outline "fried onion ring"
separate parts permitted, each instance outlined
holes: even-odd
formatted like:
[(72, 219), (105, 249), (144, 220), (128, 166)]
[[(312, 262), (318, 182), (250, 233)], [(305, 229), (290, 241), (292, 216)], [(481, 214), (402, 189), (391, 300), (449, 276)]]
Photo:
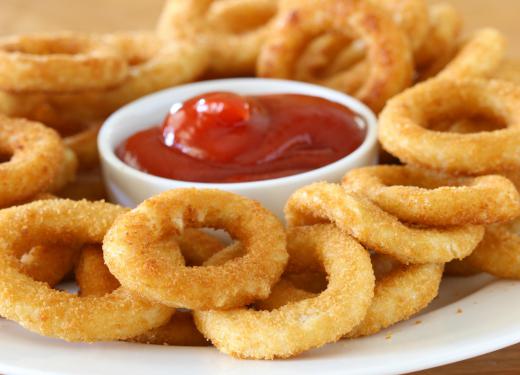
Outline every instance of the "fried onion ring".
[(376, 166), (356, 169), (346, 174), (343, 179), (343, 185), (347, 190), (366, 196), (385, 211), (406, 222), (430, 226), (445, 226), (473, 224), (480, 225), (508, 221), (520, 216), (520, 197), (514, 185), (504, 177), (496, 175), (471, 178), (455, 178), (426, 170), (409, 166)]
[[(269, 212), (253, 201), (230, 193), (215, 190), (178, 189), (163, 193), (147, 200), (116, 222), (107, 234), (103, 246), (106, 264), (122, 285), (169, 306), (193, 309), (228, 308), (239, 306), (268, 296), (271, 288), (278, 280), (286, 264), (288, 255), (285, 249), (285, 234), (281, 223)], [(246, 248), (247, 253), (244, 257), (219, 267), (186, 267), (170, 260), (172, 254), (180, 254), (177, 245), (167, 251), (157, 247), (157, 241), (168, 236), (180, 236), (185, 227), (211, 227), (215, 229), (225, 229), (232, 237), (236, 237)]]
[[(186, 346), (205, 346), (209, 344), (195, 326), (192, 315), (188, 312), (176, 311), (170, 321), (164, 325), (132, 338), (125, 341), (159, 345)], [(82, 251), (81, 259), (76, 268), (76, 280), (79, 287), (81, 296), (102, 296), (112, 292), (120, 286), (119, 282), (110, 272), (104, 263), (101, 247), (90, 247)], [(212, 240), (220, 242), (215, 238), (195, 229), (187, 229), (179, 240), (182, 252), (187, 261), (190, 257), (199, 261), (203, 253), (209, 257), (212, 252), (208, 249), (216, 249), (216, 245)], [(219, 248), (222, 249), (222, 243)]]
[(125, 212), (123, 208), (103, 202), (70, 201), (66, 200), (50, 200), (36, 202), (0, 211), (0, 288), (0, 315), (17, 322), (32, 332), (69, 341), (81, 341), (86, 342), (122, 339), (135, 336), (166, 323), (172, 314), (172, 309), (152, 302), (122, 288), (102, 297), (89, 297), (83, 298), (61, 291), (50, 289), (47, 284), (37, 282), (21, 272), (18, 259), (28, 247), (46, 245), (46, 241), (56, 238), (65, 243), (101, 243), (106, 232), (118, 216)]
[(290, 262), (303, 266), (317, 262), (322, 263), (329, 276), (329, 283), (326, 290), (314, 298), (288, 304), (271, 311), (258, 311), (246, 308), (242, 308), (225, 311), (194, 311), (195, 322), (198, 328), (220, 350), (239, 358), (269, 359), (290, 357), (312, 348), (319, 347), (327, 343), (336, 341), (362, 321), (373, 297), (374, 279), (368, 252), (354, 240), (344, 233), (331, 225), (316, 225), (311, 227), (293, 228), (288, 234), (288, 250), (290, 254)]
[(405, 264), (445, 263), (454, 259), (461, 259), (469, 255), (475, 248), (482, 238), (484, 233), (484, 227), (471, 225), (441, 229), (424, 229), (407, 226), (400, 222), (394, 217), (384, 211), (364, 197), (346, 192), (341, 186), (327, 183), (315, 183), (296, 191), (289, 199), (285, 208), (286, 220), (290, 226), (308, 225), (313, 223), (331, 221), (354, 237), (365, 246), (377, 252), (391, 256)]
[[(379, 138), (384, 148), (403, 162), (422, 166), (429, 169), (442, 171), (452, 174), (461, 174), (472, 175), (490, 173), (499, 170), (520, 170), (520, 111), (518, 105), (520, 98), (520, 87), (504, 81), (434, 79), (411, 88), (390, 101), (380, 116)], [(488, 115), (499, 120), (506, 125), (505, 129), (489, 132), (469, 134), (444, 133), (427, 129), (428, 125), (447, 118), (473, 117), (477, 115)], [(444, 100), (448, 94), (451, 100)]]
[(97, 37), (75, 33), (59, 33), (55, 34), (33, 34), (10, 37), (0, 38), (0, 89), (15, 92), (71, 92), (98, 89), (105, 89), (116, 86), (126, 79), (128, 72), (128, 67), (124, 59)]
[(458, 45), (458, 38), (462, 29), (462, 17), (452, 4), (446, 3), (436, 3), (429, 6), (429, 20), (430, 28), (428, 35), (423, 44), (416, 52), (414, 56), (415, 58), (417, 74), (416, 81), (421, 81), (433, 77), (445, 67), (451, 60), (456, 53)]
[(0, 164), (0, 207), (5, 207), (28, 200), (41, 192), (45, 192), (50, 188), (53, 181), (59, 174), (65, 156), (65, 146), (56, 132), (40, 124), (19, 119), (11, 119), (0, 115), (0, 155), (11, 157), (8, 161)]
[[(413, 67), (410, 47), (405, 35), (385, 12), (380, 10), (370, 2), (357, 0), (348, 0), (343, 2), (323, 1), (318, 8), (315, 3), (305, 3), (297, 8), (287, 12), (279, 18), (269, 39), (263, 46), (257, 64), (257, 76), (272, 78), (294, 78), (294, 68), (299, 58), (299, 54), (310, 41), (324, 33), (335, 32), (363, 38), (367, 45), (367, 60), (370, 66), (365, 82), (359, 90), (351, 93), (376, 111), (380, 110), (388, 99), (401, 91), (411, 83)], [(312, 81), (327, 85), (329, 77)], [(347, 92), (344, 86), (341, 91)]]
[(190, 42), (201, 48), (209, 51), (210, 61), (207, 75), (211, 77), (223, 77), (253, 75), (255, 71), (255, 65), (261, 46), (266, 39), (271, 28), (272, 20), (277, 12), (278, 6), (278, 0), (190, 0), (184, 1), (168, 0), (162, 12), (158, 26), (158, 33), (163, 39), (173, 42), (177, 41)]
[(484, 272), (486, 272), (500, 278), (515, 279), (520, 279), (520, 218), (519, 220), (504, 224), (497, 224), (488, 226), (483, 240), (475, 250), (465, 261), (470, 265)]
[(78, 160), (75, 153), (71, 149), (67, 147), (65, 150), (65, 156), (63, 161), (59, 168), (59, 173), (56, 175), (51, 184), (48, 188), (47, 191), (51, 193), (56, 193), (61, 190), (67, 185), (72, 182), (76, 179), (76, 174), (78, 167)]
[(454, 79), (461, 78), (490, 78), (500, 65), (505, 55), (506, 47), (506, 40), (504, 35), (496, 29), (487, 28), (478, 31), (462, 46), (460, 50), (451, 62), (439, 73), (438, 78)]

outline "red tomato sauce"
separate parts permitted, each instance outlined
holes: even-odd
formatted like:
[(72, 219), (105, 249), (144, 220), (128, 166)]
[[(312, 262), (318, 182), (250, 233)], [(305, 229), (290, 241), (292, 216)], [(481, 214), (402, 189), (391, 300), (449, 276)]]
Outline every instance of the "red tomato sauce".
[(366, 124), (363, 118), (345, 106), (317, 97), (293, 94), (284, 94), (257, 96), (242, 96), (225, 92), (216, 92), (202, 95), (178, 104), (173, 105), (163, 124), (134, 134), (117, 148), (116, 153), (123, 162), (139, 170), (153, 175), (182, 181), (227, 183), (253, 181), (277, 178), (302, 173), (328, 165), (352, 153), (362, 144), (366, 136)]

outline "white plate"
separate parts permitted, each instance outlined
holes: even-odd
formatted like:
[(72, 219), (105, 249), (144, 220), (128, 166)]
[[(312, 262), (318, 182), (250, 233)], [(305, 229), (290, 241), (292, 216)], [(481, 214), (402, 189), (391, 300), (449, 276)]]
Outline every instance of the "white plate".
[(84, 375), (101, 374), (192, 374), (205, 373), (229, 375), (236, 374), (261, 375), (296, 374), (300, 375), (321, 373), (334, 374), (386, 374), (403, 373), (437, 366), (469, 358), (499, 349), (520, 342), (520, 282), (498, 281), (486, 276), (478, 276), (467, 279), (446, 279), (443, 283), (440, 296), (428, 310), (411, 320), (392, 327), (376, 336), (331, 344), (319, 349), (308, 352), (296, 359), (280, 361), (254, 361), (236, 360), (225, 355), (212, 348), (195, 348), (169, 347), (122, 343), (72, 344), (35, 335), (8, 321), (0, 320), (0, 373), (12, 375), (53, 374)]

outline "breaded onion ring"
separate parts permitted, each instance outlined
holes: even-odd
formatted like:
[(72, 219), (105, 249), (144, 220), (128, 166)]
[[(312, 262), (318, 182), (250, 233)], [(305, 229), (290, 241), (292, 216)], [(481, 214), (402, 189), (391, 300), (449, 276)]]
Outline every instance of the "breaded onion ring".
[[(437, 296), (442, 278), (444, 266), (443, 264), (425, 264), (421, 265), (400, 265), (392, 267), (388, 272), (380, 276), (376, 275), (376, 284), (374, 297), (363, 322), (352, 331), (348, 333), (347, 337), (351, 338), (372, 335), (394, 324), (408, 319), (413, 315), (424, 309)], [(378, 262), (385, 262), (385, 257), (378, 254), (373, 257), (374, 268), (378, 267)]]
[(429, 28), (429, 16), (426, 1), (422, 0), (375, 0), (375, 3), (380, 5), (390, 12), (395, 22), (405, 33), (409, 39), (413, 50), (415, 51), (422, 46), (428, 34)]
[[(80, 260), (75, 271), (76, 281), (79, 287), (81, 296), (102, 296), (112, 292), (120, 286), (119, 282), (110, 272), (104, 263), (101, 247), (89, 247), (83, 249)], [(184, 346), (204, 346), (209, 345), (207, 341), (194, 325), (193, 318), (190, 312), (177, 311), (169, 322), (162, 326), (151, 330), (140, 335), (126, 340), (127, 341), (150, 344)], [(222, 243), (214, 237), (195, 229), (187, 229), (178, 240), (184, 257), (188, 263), (190, 258), (195, 263), (202, 262), (223, 248)]]
[[(294, 68), (300, 53), (308, 43), (325, 32), (335, 32), (362, 38), (367, 44), (367, 60), (370, 66), (365, 82), (359, 90), (351, 93), (376, 111), (380, 110), (388, 99), (401, 91), (411, 83), (413, 67), (410, 46), (405, 35), (386, 13), (380, 10), (370, 2), (358, 0), (348, 0), (339, 2), (326, 0), (318, 5), (306, 2), (297, 8), (285, 13), (278, 21), (268, 41), (263, 45), (257, 64), (257, 74), (262, 77), (275, 78), (294, 78)], [(327, 85), (329, 77), (312, 81)], [(334, 88), (347, 92), (345, 88)]]
[(344, 233), (331, 225), (316, 225), (311, 227), (294, 228), (288, 234), (288, 250), (290, 254), (290, 261), (302, 266), (318, 262), (322, 264), (329, 277), (329, 283), (326, 290), (314, 298), (307, 299), (294, 303), (290, 303), (271, 311), (258, 311), (246, 308), (242, 308), (225, 311), (194, 311), (196, 326), (219, 350), (239, 358), (266, 359), (291, 357), (311, 348), (319, 347), (327, 343), (336, 341), (362, 321), (373, 297), (374, 279), (368, 252), (354, 240)]
[(343, 185), (347, 190), (366, 196), (385, 211), (406, 222), (430, 226), (451, 226), (471, 224), (480, 225), (508, 221), (520, 216), (520, 197), (514, 185), (504, 177), (495, 175), (471, 178), (457, 178), (410, 166), (374, 166), (352, 170), (343, 177)]
[(59, 173), (65, 156), (65, 146), (56, 132), (40, 124), (19, 119), (11, 119), (0, 115), (0, 155), (9, 156), (9, 161), (0, 164), (0, 207), (4, 207), (28, 200), (41, 192), (47, 191)]
[(506, 47), (506, 40), (504, 35), (496, 29), (490, 28), (485, 28), (477, 31), (468, 41), (464, 43), (460, 50), (451, 62), (439, 73), (438, 78), (456, 79), (461, 78), (490, 78), (500, 65), (505, 55)]
[(271, 27), (271, 21), (277, 13), (279, 0), (188, 0), (184, 1), (168, 0), (163, 9), (158, 26), (158, 34), (165, 40), (172, 42), (187, 42), (209, 51), (210, 57), (207, 75), (211, 77), (223, 77), (253, 75), (255, 71), (255, 65), (261, 47), (267, 37)]
[(441, 229), (424, 229), (407, 226), (400, 222), (394, 217), (384, 211), (364, 197), (346, 192), (341, 186), (327, 183), (316, 183), (297, 190), (289, 199), (285, 208), (285, 213), (287, 221), (290, 226), (308, 225), (318, 222), (331, 221), (351, 235), (367, 247), (381, 253), (389, 255), (406, 264), (443, 263), (468, 256), (482, 239), (484, 231), (484, 227), (471, 225)]
[(463, 261), (480, 270), (491, 274), (499, 278), (520, 279), (520, 219), (506, 224), (497, 224), (488, 226), (483, 240), (471, 255)]
[(105, 89), (119, 85), (128, 75), (128, 66), (123, 58), (109, 46), (97, 37), (75, 33), (56, 33), (52, 34), (33, 34), (0, 38), (0, 89), (15, 92), (71, 92), (98, 89)]
[[(253, 201), (230, 193), (216, 190), (177, 189), (160, 194), (145, 201), (134, 210), (120, 218), (108, 232), (103, 245), (105, 262), (122, 285), (169, 306), (196, 309), (229, 308), (243, 305), (268, 296), (271, 288), (278, 280), (286, 264), (288, 255), (285, 249), (285, 234), (282, 226), (275, 216)], [(209, 227), (225, 230), (245, 246), (247, 254), (241, 258), (219, 267), (185, 267), (170, 259), (173, 254), (181, 254), (177, 245), (166, 251), (156, 244), (165, 237), (181, 235), (184, 229), (190, 227)]]
[(417, 75), (416, 80), (421, 81), (434, 76), (446, 66), (456, 53), (458, 46), (458, 38), (462, 29), (462, 19), (460, 14), (452, 4), (448, 3), (436, 3), (429, 6), (429, 20), (430, 28), (428, 35), (423, 44), (416, 52), (414, 56), (416, 65)]
[[(498, 170), (520, 170), (520, 109), (518, 105), (520, 98), (520, 87), (504, 81), (434, 79), (411, 88), (390, 101), (381, 115), (379, 121), (379, 138), (384, 148), (404, 162), (454, 174), (463, 174), (470, 175), (492, 173)], [(444, 133), (427, 129), (430, 123), (451, 118), (471, 117), (478, 115), (488, 115), (503, 122), (507, 128), (491, 132), (468, 134)], [(445, 100), (448, 95), (451, 100)]]
[(28, 247), (47, 245), (54, 239), (64, 243), (100, 243), (104, 235), (115, 219), (125, 211), (123, 208), (102, 202), (93, 203), (84, 201), (49, 200), (36, 202), (0, 211), (0, 289), (0, 315), (17, 322), (32, 332), (69, 341), (84, 341), (89, 342), (122, 339), (138, 335), (167, 322), (172, 314), (172, 309), (152, 302), (122, 288), (102, 297), (91, 297), (83, 298), (61, 291), (51, 289), (48, 285), (31, 279), (21, 271), (18, 259)]

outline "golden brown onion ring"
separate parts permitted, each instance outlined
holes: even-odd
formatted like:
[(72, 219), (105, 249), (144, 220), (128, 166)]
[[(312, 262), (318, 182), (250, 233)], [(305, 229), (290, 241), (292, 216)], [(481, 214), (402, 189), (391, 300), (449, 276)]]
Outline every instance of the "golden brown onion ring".
[(409, 166), (376, 166), (356, 169), (346, 174), (343, 179), (343, 186), (348, 190), (366, 196), (385, 211), (406, 222), (429, 226), (448, 226), (472, 224), (480, 225), (508, 221), (520, 216), (520, 197), (514, 185), (505, 177), (494, 175), (470, 178), (457, 178), (422, 169)]
[(458, 38), (462, 29), (462, 17), (452, 4), (446, 3), (437, 3), (431, 5), (429, 8), (430, 29), (427, 37), (422, 45), (415, 53), (415, 59), (417, 74), (416, 80), (421, 81), (433, 77), (447, 65), (456, 53), (458, 46)]
[[(434, 79), (411, 88), (390, 101), (380, 117), (379, 139), (384, 148), (404, 162), (447, 173), (473, 175), (520, 169), (520, 109), (518, 105), (520, 98), (520, 87), (504, 81)], [(498, 131), (469, 134), (444, 133), (427, 129), (428, 125), (449, 118), (470, 118), (479, 115), (487, 115), (504, 123), (507, 127)]]
[[(357, 92), (350, 92), (376, 111), (380, 110), (388, 99), (410, 85), (412, 78), (412, 62), (411, 51), (407, 38), (388, 15), (369, 2), (357, 0), (348, 0), (343, 2), (323, 1), (317, 8), (315, 3), (305, 3), (297, 8), (287, 12), (279, 18), (269, 39), (263, 46), (257, 64), (257, 74), (262, 77), (275, 78), (294, 78), (294, 68), (299, 58), (300, 53), (309, 42), (326, 32), (344, 33), (349, 37), (354, 35), (363, 39), (367, 45), (367, 60), (371, 66), (363, 86)], [(314, 81), (327, 85), (327, 77)], [(346, 92), (345, 87), (340, 90)]]
[[(285, 235), (283, 227), (274, 215), (253, 201), (227, 192), (215, 190), (177, 189), (160, 194), (145, 201), (134, 210), (117, 221), (107, 234), (103, 246), (105, 261), (110, 270), (123, 285), (131, 289), (169, 306), (193, 309), (229, 308), (243, 305), (268, 296), (271, 288), (278, 280), (286, 264), (288, 255), (285, 249)], [(244, 245), (247, 254), (233, 262), (217, 267), (185, 267), (170, 259), (180, 253), (177, 245), (167, 250), (157, 242), (165, 237), (181, 235), (183, 230), (190, 227), (208, 227), (225, 230)]]
[(99, 38), (93, 36), (76, 33), (56, 33), (52, 34), (32, 34), (0, 38), (0, 89), (15, 92), (71, 92), (98, 89), (105, 89), (116, 86), (126, 79), (128, 72), (128, 66), (125, 60)]
[(66, 243), (101, 243), (106, 232), (117, 217), (127, 210), (120, 207), (102, 202), (93, 203), (84, 201), (49, 200), (36, 202), (0, 211), (0, 269), (0, 315), (17, 322), (32, 332), (69, 341), (81, 341), (86, 342), (122, 339), (135, 336), (166, 323), (172, 314), (173, 309), (152, 302), (123, 288), (102, 297), (92, 297), (82, 298), (65, 292), (52, 289), (46, 284), (35, 281), (21, 271), (18, 259), (27, 249), (35, 246), (46, 245), (54, 238)]
[(4, 207), (29, 200), (39, 193), (47, 191), (56, 177), (60, 174), (65, 155), (65, 147), (58, 134), (51, 129), (45, 127), (41, 124), (18, 119), (11, 119), (0, 115), (0, 155), (9, 157), (8, 161), (0, 164), (0, 207)]
[(102, 123), (93, 123), (88, 125), (85, 129), (82, 129), (78, 132), (69, 136), (64, 137), (64, 144), (74, 152), (78, 161), (78, 169), (82, 171), (94, 169), (99, 166), (99, 157), (97, 145), (97, 136)]
[(480, 270), (501, 278), (516, 279), (520, 279), (520, 220), (518, 220), (505, 224), (497, 224), (488, 226), (483, 240), (475, 250), (465, 261), (470, 265)]
[(496, 29), (486, 28), (477, 31), (469, 40), (465, 42), (451, 62), (438, 74), (438, 78), (454, 79), (465, 78), (490, 78), (500, 65), (505, 55), (506, 47), (506, 40), (504, 35)]
[(207, 75), (211, 77), (225, 77), (253, 75), (255, 71), (255, 65), (261, 46), (266, 39), (270, 30), (273, 18), (276, 14), (278, 9), (278, 0), (190, 0), (184, 1), (168, 0), (162, 12), (158, 26), (158, 33), (165, 40), (172, 42), (187, 42), (209, 51), (210, 57)]
[(263, 359), (284, 358), (294, 356), (306, 350), (336, 341), (362, 321), (373, 297), (374, 277), (368, 252), (354, 240), (344, 233), (331, 225), (317, 225), (310, 227), (295, 228), (288, 232), (288, 249), (291, 261), (305, 268), (307, 264), (322, 263), (329, 277), (329, 283), (326, 289), (316, 297), (285, 305), (271, 311), (258, 311), (246, 308), (241, 308), (224, 311), (194, 311), (196, 327), (220, 350), (239, 358)]
[(462, 259), (471, 253), (483, 237), (484, 230), (483, 226), (474, 226), (470, 225), (440, 229), (411, 227), (399, 222), (396, 218), (385, 212), (366, 198), (346, 192), (341, 186), (327, 183), (316, 183), (297, 190), (289, 199), (285, 208), (286, 220), (290, 226), (298, 226), (330, 221), (351, 235), (368, 248), (380, 253), (391, 256), (405, 264), (445, 263), (454, 259)]

